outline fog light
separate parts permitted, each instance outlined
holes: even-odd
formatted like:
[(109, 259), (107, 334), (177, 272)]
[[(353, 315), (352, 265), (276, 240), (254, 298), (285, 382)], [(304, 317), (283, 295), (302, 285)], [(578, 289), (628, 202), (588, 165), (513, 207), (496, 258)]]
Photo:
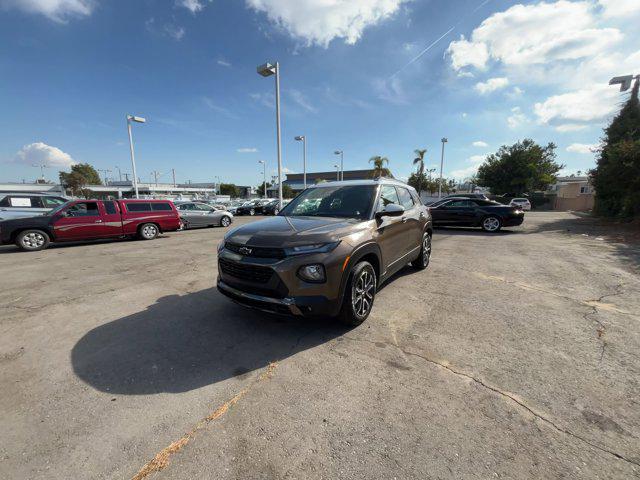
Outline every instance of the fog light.
[(309, 282), (316, 283), (321, 283), (326, 281), (325, 271), (323, 265), (319, 264), (313, 264), (301, 267), (298, 271), (298, 276), (302, 279)]

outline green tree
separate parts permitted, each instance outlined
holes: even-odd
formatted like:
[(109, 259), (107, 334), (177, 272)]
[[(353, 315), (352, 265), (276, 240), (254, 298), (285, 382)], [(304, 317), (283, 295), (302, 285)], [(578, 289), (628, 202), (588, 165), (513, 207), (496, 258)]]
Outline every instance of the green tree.
[(413, 161), (413, 165), (418, 165), (417, 175), (416, 179), (418, 182), (417, 186), (414, 186), (420, 196), (422, 189), (424, 176), (424, 157), (428, 149), (417, 149), (413, 151), (417, 157)]
[(526, 139), (511, 146), (503, 145), (496, 153), (488, 156), (485, 161), (479, 168), (476, 178), (479, 185), (490, 188), (491, 192), (495, 194), (513, 193), (517, 195), (536, 190), (545, 190), (547, 186), (555, 181), (557, 173), (565, 166), (556, 162), (555, 144), (551, 143), (545, 146), (539, 145), (531, 139)]
[(234, 184), (229, 184), (221, 183), (219, 187), (220, 193), (222, 195), (228, 195), (233, 198), (239, 197), (240, 193), (240, 191), (238, 187)]
[(284, 198), (293, 198), (294, 194), (294, 192), (290, 185), (283, 183), (282, 187), (283, 197)]
[(77, 196), (82, 196), (88, 199), (91, 195), (91, 191), (87, 189), (87, 186), (92, 185), (102, 185), (102, 182), (97, 171), (89, 164), (85, 163), (83, 164), (76, 164), (71, 166), (71, 172), (59, 172), (60, 181), (63, 187), (71, 191), (72, 195)]
[(374, 166), (373, 173), (373, 177), (391, 176), (391, 172), (388, 168), (383, 165), (389, 164), (389, 160), (385, 157), (379, 156), (374, 156), (369, 159), (369, 163), (372, 163)]
[[(256, 191), (259, 196), (264, 196), (265, 188), (265, 182), (263, 182), (254, 188), (256, 188)], [(267, 190), (270, 186), (271, 188), (271, 183), (267, 182), (266, 183)]]
[(429, 191), (430, 189), (430, 182), (427, 175), (423, 173), (419, 172), (413, 172), (409, 177), (407, 183), (414, 188), (419, 192), (423, 189)]
[(619, 113), (605, 130), (605, 134), (597, 161), (597, 166), (590, 173), (596, 194), (595, 201), (595, 209), (597, 213), (606, 216), (615, 216), (628, 217), (640, 215), (640, 103), (639, 98), (640, 78), (636, 78), (630, 97)]

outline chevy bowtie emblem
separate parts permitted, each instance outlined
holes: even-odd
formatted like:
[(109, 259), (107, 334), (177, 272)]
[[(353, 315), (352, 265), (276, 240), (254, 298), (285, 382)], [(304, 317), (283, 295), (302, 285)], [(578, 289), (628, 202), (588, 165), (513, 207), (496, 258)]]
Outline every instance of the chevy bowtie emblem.
[(240, 247), (239, 249), (239, 253), (243, 255), (249, 255), (252, 253), (252, 249), (247, 247)]

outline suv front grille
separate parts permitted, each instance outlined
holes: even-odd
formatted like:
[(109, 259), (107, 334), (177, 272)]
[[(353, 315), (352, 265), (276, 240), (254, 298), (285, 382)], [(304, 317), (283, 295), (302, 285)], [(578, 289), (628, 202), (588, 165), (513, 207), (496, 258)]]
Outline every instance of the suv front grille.
[[(224, 247), (228, 250), (241, 255), (249, 257), (264, 258), (273, 258), (280, 259), (285, 258), (286, 255), (284, 249), (279, 248), (261, 247), (252, 247), (226, 242)], [(245, 253), (240, 249), (249, 249), (252, 253)]]
[(219, 261), (220, 268), (223, 273), (236, 278), (247, 281), (258, 283), (266, 283), (270, 281), (274, 273), (272, 269), (268, 267), (244, 264), (230, 261), (220, 258)]

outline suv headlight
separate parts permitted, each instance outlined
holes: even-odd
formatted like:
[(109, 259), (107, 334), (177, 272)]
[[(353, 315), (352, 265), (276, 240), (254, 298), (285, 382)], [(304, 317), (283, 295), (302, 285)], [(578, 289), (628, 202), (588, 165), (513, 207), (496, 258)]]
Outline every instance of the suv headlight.
[(330, 252), (336, 248), (341, 241), (336, 241), (336, 242), (305, 245), (297, 246), (285, 249), (285, 253), (288, 255), (298, 255), (314, 253), (326, 253)]
[(326, 278), (324, 266), (321, 264), (312, 264), (303, 266), (298, 269), (298, 276), (303, 280), (308, 282), (317, 283), (322, 283), (326, 281)]

